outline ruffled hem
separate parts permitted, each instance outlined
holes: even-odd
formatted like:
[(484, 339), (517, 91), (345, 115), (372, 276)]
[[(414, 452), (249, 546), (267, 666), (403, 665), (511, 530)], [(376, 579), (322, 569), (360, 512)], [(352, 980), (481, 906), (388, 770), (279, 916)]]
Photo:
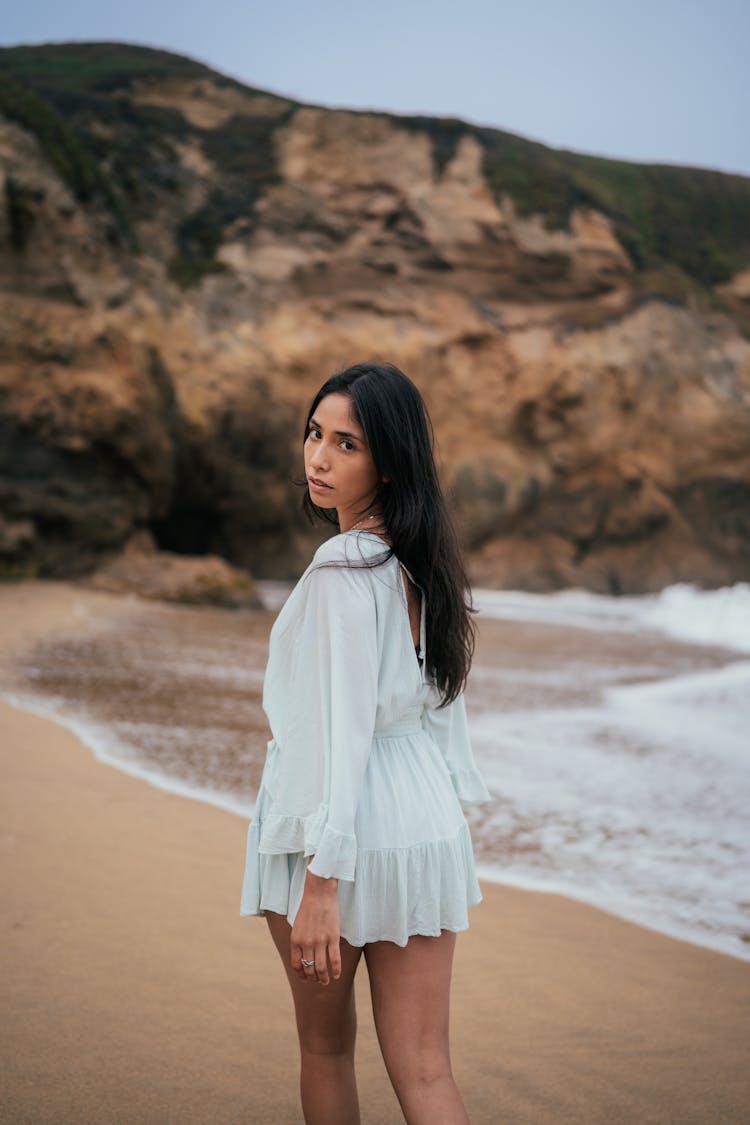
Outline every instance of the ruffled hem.
[[(356, 881), (339, 883), (341, 935), (354, 947), (385, 939), (402, 947), (414, 935), (438, 936), (443, 929), (458, 932), (468, 929), (468, 907), (480, 903), (482, 896), (476, 876), (469, 828), (465, 822), (453, 838), (400, 848), (358, 851)], [(261, 830), (254, 821), (248, 831), (248, 859), (240, 913), (244, 916), (258, 915), (270, 910), (285, 915), (293, 925), (304, 891), (305, 857), (301, 851), (294, 854), (261, 854), (256, 849)]]
[(316, 812), (305, 816), (292, 816), (272, 813), (263, 818), (258, 843), (258, 852), (267, 856), (300, 852), (306, 857), (311, 855), (315, 857), (309, 866), (312, 873), (324, 878), (334, 877), (348, 882), (354, 879), (357, 856), (357, 842), (355, 836), (339, 832), (328, 823), (329, 808), (324, 802)]

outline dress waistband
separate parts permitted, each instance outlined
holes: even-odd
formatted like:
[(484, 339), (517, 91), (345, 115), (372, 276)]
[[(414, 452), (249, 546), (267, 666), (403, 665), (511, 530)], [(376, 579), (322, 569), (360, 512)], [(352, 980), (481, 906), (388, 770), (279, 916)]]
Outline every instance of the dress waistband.
[(386, 738), (401, 735), (420, 733), (424, 730), (420, 721), (420, 716), (421, 712), (415, 712), (413, 715), (405, 716), (395, 722), (382, 727), (376, 728), (373, 735), (374, 739)]

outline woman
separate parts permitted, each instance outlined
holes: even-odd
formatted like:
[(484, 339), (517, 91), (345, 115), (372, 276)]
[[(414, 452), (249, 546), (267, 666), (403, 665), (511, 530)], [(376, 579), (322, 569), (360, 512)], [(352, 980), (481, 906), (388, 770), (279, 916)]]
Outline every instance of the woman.
[(339, 532), (322, 545), (285, 604), (272, 629), (263, 698), (272, 733), (248, 845), (241, 913), (264, 914), (286, 969), (293, 994), (301, 1052), (301, 1093), (305, 1122), (333, 1125), (360, 1121), (353, 1062), (356, 1027), (353, 980), (362, 953), (367, 964), (377, 1033), (387, 1070), (408, 1123), (468, 1121), (451, 1073), (448, 1038), (449, 992), (455, 933), (468, 927), (467, 906), (481, 901), (468, 827), (460, 804), (486, 801), (489, 795), (475, 767), (469, 742), (463, 693), (475, 641), (465, 574), (437, 478), (430, 426), (419, 391), (401, 371), (390, 365), (361, 364), (328, 379), (314, 398), (305, 431), (306, 511), (338, 524)]

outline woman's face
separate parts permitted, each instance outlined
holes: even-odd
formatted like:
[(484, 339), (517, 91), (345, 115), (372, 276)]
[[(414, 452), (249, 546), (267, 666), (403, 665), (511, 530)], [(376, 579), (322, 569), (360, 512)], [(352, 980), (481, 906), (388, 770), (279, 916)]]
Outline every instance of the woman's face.
[(305, 468), (310, 497), (314, 504), (322, 508), (337, 508), (340, 530), (347, 531), (362, 518), (363, 511), (373, 498), (378, 482), (378, 475), (361, 427), (354, 420), (352, 414), (352, 400), (348, 395), (332, 393), (325, 396), (317, 406), (308, 424), (308, 433), (304, 446)]

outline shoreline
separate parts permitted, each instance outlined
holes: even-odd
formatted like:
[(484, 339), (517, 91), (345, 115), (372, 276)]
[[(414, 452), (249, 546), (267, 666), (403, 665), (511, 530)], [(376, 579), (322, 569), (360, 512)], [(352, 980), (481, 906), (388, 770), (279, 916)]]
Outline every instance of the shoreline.
[[(57, 714), (42, 702), (37, 706), (31, 701), (15, 698), (13, 694), (0, 691), (0, 701), (27, 714), (51, 721), (72, 734), (90, 753), (95, 761), (143, 782), (159, 791), (217, 809), (239, 818), (247, 825), (254, 812), (254, 805), (244, 806), (229, 793), (201, 788), (138, 764), (128, 762), (102, 749), (83, 721)], [(518, 875), (512, 872), (503, 872), (491, 863), (477, 861), (476, 865), (479, 881), (502, 887), (509, 887), (544, 895), (557, 895), (571, 901), (597, 909), (610, 916), (638, 926), (646, 930), (695, 947), (730, 957), (742, 963), (750, 962), (750, 937), (746, 950), (734, 951), (727, 948), (721, 934), (716, 942), (701, 940), (686, 927), (684, 931), (669, 928), (666, 924), (657, 925), (615, 906), (605, 904), (575, 887), (550, 878)]]
[[(0, 1057), (4, 1075), (0, 1117), (18, 1124), (181, 1121), (185, 1124), (298, 1121), (297, 1050), (287, 983), (262, 919), (240, 919), (239, 903), (246, 825), (237, 815), (156, 788), (94, 759), (89, 749), (59, 723), (0, 701), (0, 767), (3, 783), (3, 993), (6, 1033)], [(484, 901), (470, 913), (470, 930), (458, 938), (452, 1001), (453, 1066), (472, 1122), (599, 1122), (741, 1121), (750, 1113), (750, 1075), (745, 1057), (750, 974), (744, 961), (659, 934), (564, 896), (483, 882)], [(82, 592), (59, 583), (0, 592), (3, 621), (0, 656), (7, 660), (18, 646), (77, 621), (70, 607)], [(401, 1118), (376, 1046), (364, 966), (356, 985), (359, 1014), (358, 1071), (364, 1125), (391, 1125)]]
[[(0, 637), (0, 697), (11, 705), (60, 724), (86, 745), (95, 759), (160, 790), (224, 810), (248, 822), (255, 811), (252, 796), (260, 775), (258, 765), (251, 766), (257, 776), (234, 772), (234, 785), (221, 782), (230, 775), (212, 769), (205, 771), (181, 770), (176, 757), (163, 762), (131, 737), (129, 722), (119, 723), (118, 711), (96, 709), (97, 696), (81, 697), (74, 684), (96, 683), (103, 700), (119, 687), (119, 678), (132, 660), (133, 676), (127, 673), (127, 684), (136, 683), (143, 695), (130, 691), (127, 711), (119, 710), (119, 718), (136, 717), (133, 708), (150, 707), (157, 674), (157, 695), (166, 700), (174, 698), (187, 702), (198, 686), (192, 670), (198, 659), (205, 661), (202, 672), (212, 682), (227, 662), (243, 671), (205, 699), (206, 712), (193, 712), (184, 729), (200, 731), (209, 708), (224, 707), (223, 691), (231, 692), (240, 681), (244, 693), (262, 683), (262, 663), (272, 611), (266, 609), (253, 613), (231, 614), (208, 607), (187, 607), (150, 602), (135, 595), (105, 593), (75, 582), (33, 581), (0, 586), (0, 616), (10, 624), (4, 645)], [(505, 620), (497, 624), (492, 609), (484, 622), (476, 676), (486, 679), (488, 672), (514, 683), (515, 664), (508, 662), (507, 651), (519, 654), (523, 675), (549, 682), (549, 668), (555, 667), (555, 679), (565, 681), (565, 660), (576, 666), (575, 646), (586, 643), (586, 632), (609, 633), (608, 624), (616, 622), (606, 657), (614, 666), (623, 659), (624, 674), (610, 683), (629, 685), (624, 692), (638, 692), (638, 698), (690, 685), (725, 684), (728, 673), (739, 672), (740, 688), (748, 678), (750, 662), (738, 648), (726, 649), (694, 641), (686, 646), (700, 654), (683, 667), (685, 646), (670, 658), (678, 664), (655, 678), (663, 652), (654, 660), (653, 639), (647, 631), (643, 639), (649, 658), (633, 665), (633, 647), (620, 647), (618, 635), (632, 632), (632, 620), (642, 617), (645, 605), (652, 616), (656, 599), (638, 599), (622, 606), (607, 599), (592, 601), (589, 595), (573, 591), (561, 594), (549, 612), (549, 622), (540, 621), (545, 606), (533, 596), (531, 632)], [(661, 934), (744, 961), (750, 961), (750, 935), (740, 916), (733, 927), (721, 927), (722, 911), (680, 916), (679, 898), (658, 900), (658, 885), (645, 886), (643, 899), (632, 894), (632, 887), (621, 888), (603, 866), (594, 881), (580, 878), (587, 873), (574, 862), (569, 868), (550, 853), (547, 864), (525, 859), (523, 838), (516, 854), (496, 840), (497, 854), (485, 846), (480, 820), (475, 842), (478, 872), (482, 881), (566, 897)], [(245, 708), (240, 725), (235, 722), (231, 733), (236, 745), (250, 739), (258, 749), (265, 740), (267, 721), (262, 713), (258, 693), (253, 720)], [(487, 730), (497, 737), (491, 727), (495, 720), (481, 689), (469, 702), (474, 711), (475, 749), (487, 751)], [(132, 638), (144, 635), (165, 666), (190, 671), (159, 680), (157, 663), (147, 678), (139, 670), (142, 660), (139, 643), (133, 649)], [(526, 594), (517, 605), (512, 592), (477, 592), (495, 601), (500, 597), (504, 604), (492, 607), (502, 615), (525, 613)], [(566, 716), (603, 709), (603, 698), (581, 696), (564, 704)], [(180, 731), (184, 713), (178, 704), (161, 720), (163, 733)], [(499, 773), (496, 777), (497, 793), (504, 793), (503, 759), (489, 758), (482, 766), (491, 773), (497, 760)], [(508, 705), (512, 722), (516, 701), (508, 695), (494, 702), (501, 716)], [(212, 648), (212, 642), (227, 629), (232, 646), (225, 651)], [(735, 605), (734, 591), (720, 591), (723, 613)], [(8, 646), (16, 653), (20, 676), (12, 675), (8, 663)], [(704, 629), (710, 622), (713, 606), (702, 605), (699, 620)], [(740, 613), (750, 608), (750, 585), (739, 600)], [(560, 830), (571, 830), (564, 806), (559, 808)], [(26, 612), (40, 597), (45, 601), (44, 613)], [(667, 595), (684, 599), (684, 587), (671, 587)], [(552, 646), (546, 655), (538, 672), (536, 653)], [(42, 646), (29, 665), (25, 663), (36, 642)], [(544, 715), (548, 702), (540, 697), (538, 714)], [(623, 689), (614, 685), (605, 694), (616, 697)], [(175, 646), (171, 631), (179, 628), (180, 643)], [(502, 628), (506, 655), (498, 653)], [(476, 824), (471, 809), (467, 815), (474, 834)], [(567, 731), (573, 747), (579, 732)], [(518, 732), (511, 730), (510, 755)], [(628, 863), (625, 852), (611, 859)], [(237, 637), (243, 637), (243, 651), (237, 651)], [(145, 724), (153, 723), (153, 707)], [(248, 649), (246, 643), (248, 635), (255, 638)], [(533, 771), (533, 759), (523, 769)], [(523, 764), (516, 756), (514, 769)], [(190, 647), (187, 654), (183, 647), (186, 639)], [(9, 611), (19, 609), (13, 620)]]

